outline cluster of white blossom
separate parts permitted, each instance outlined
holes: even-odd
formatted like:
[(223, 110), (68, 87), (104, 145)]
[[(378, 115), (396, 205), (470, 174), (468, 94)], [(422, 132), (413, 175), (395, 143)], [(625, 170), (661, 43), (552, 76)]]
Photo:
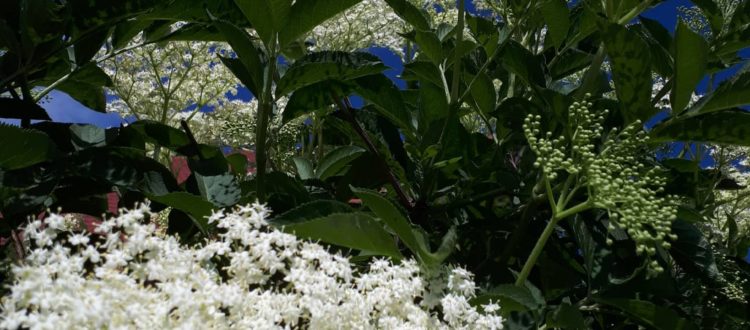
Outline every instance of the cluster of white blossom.
[[(224, 104), (222, 110), (209, 113), (203, 113), (197, 122), (197, 126), (201, 136), (216, 144), (239, 148), (253, 148), (256, 142), (255, 136), (257, 121), (258, 102), (256, 98), (248, 102), (233, 100)], [(283, 171), (293, 164), (293, 157), (298, 155), (296, 146), (303, 131), (303, 121), (307, 118), (304, 116), (283, 123), (282, 117), (288, 98), (282, 97), (275, 101), (274, 112), (269, 122), (267, 140), (269, 148), (269, 156), (273, 167), (277, 170)]]
[[(109, 54), (103, 49), (101, 56), (106, 59), (100, 62), (100, 66), (113, 79), (113, 85), (109, 91), (113, 97), (108, 104), (108, 111), (118, 113), (124, 118), (147, 119), (178, 127), (181, 119), (195, 119), (201, 117), (199, 111), (205, 107), (212, 108), (217, 111), (223, 111), (225, 106), (231, 105), (230, 96), (236, 94), (239, 82), (229, 69), (219, 59), (220, 54), (229, 56), (229, 46), (219, 42), (175, 41), (160, 43), (152, 43), (140, 46), (145, 41), (142, 34), (134, 38), (124, 52)], [(196, 134), (199, 141), (204, 137)], [(175, 24), (172, 28), (177, 28), (181, 24)]]
[(716, 163), (715, 167), (720, 171), (722, 175), (735, 181), (742, 189), (725, 190), (715, 189), (714, 193), (717, 205), (713, 215), (705, 225), (705, 231), (712, 243), (725, 246), (729, 239), (730, 221), (736, 228), (735, 237), (740, 238), (750, 236), (750, 160), (750, 148), (741, 146), (714, 146), (709, 153)]
[[(351, 51), (365, 49), (372, 46), (387, 48), (403, 57), (406, 42), (402, 34), (410, 30), (409, 25), (402, 20), (384, 0), (364, 0), (351, 8), (318, 26), (314, 29), (308, 37), (313, 44), (313, 50), (332, 50)], [(409, 2), (425, 11), (435, 27), (441, 23), (456, 24), (458, 17), (458, 12), (455, 1), (441, 0), (409, 0)]]
[[(662, 195), (666, 179), (659, 175), (659, 168), (647, 166), (639, 156), (648, 141), (648, 137), (643, 130), (639, 121), (628, 126), (619, 133), (616, 128), (609, 132), (602, 145), (597, 146), (604, 133), (603, 122), (608, 110), (592, 112), (593, 105), (590, 101), (573, 102), (569, 109), (569, 135), (552, 139), (552, 132), (547, 132), (545, 136), (540, 136), (541, 116), (528, 115), (524, 124), (525, 134), (532, 150), (537, 156), (536, 166), (541, 168), (545, 176), (550, 180), (555, 180), (561, 171), (576, 178), (576, 185), (570, 187), (585, 187), (589, 199), (595, 207), (605, 209), (609, 212), (609, 230), (624, 229), (636, 242), (637, 254), (656, 255), (656, 245), (669, 248), (670, 244), (667, 239), (675, 240), (677, 236), (671, 233), (671, 223), (676, 217), (677, 208), (672, 197)], [(664, 269), (655, 261), (651, 261), (648, 268), (651, 273), (659, 272)]]
[(155, 235), (156, 227), (149, 219), (153, 215), (146, 206), (122, 212), (118, 217), (104, 220), (93, 233), (64, 231), (65, 217), (53, 214), (45, 219), (31, 222), (24, 231), (27, 246), (32, 247), (23, 261), (12, 268), (13, 282), (2, 302), (0, 329), (101, 328), (155, 328), (208, 329), (236, 327), (250, 329), (286, 328), (341, 329), (450, 329), (501, 329), (503, 319), (497, 315), (498, 304), (483, 305), (482, 313), (468, 303), (476, 293), (472, 274), (461, 268), (442, 267), (439, 272), (424, 275), (415, 261), (409, 259), (397, 264), (379, 258), (369, 264), (369, 270), (357, 271), (344, 256), (328, 252), (322, 245), (302, 240), (269, 227), (266, 220), (270, 212), (262, 205), (254, 204), (237, 208), (232, 212), (218, 211), (208, 221), (218, 227), (219, 235), (199, 246), (182, 246), (176, 237)]

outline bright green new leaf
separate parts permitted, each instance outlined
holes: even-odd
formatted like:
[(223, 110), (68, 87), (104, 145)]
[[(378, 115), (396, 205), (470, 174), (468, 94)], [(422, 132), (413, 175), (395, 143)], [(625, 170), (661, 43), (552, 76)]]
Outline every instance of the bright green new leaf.
[(680, 21), (678, 24), (675, 35), (674, 59), (675, 63), (674, 70), (674, 84), (672, 89), (671, 98), (672, 109), (675, 113), (679, 113), (686, 107), (697, 84), (704, 77), (708, 55), (708, 45), (702, 37), (691, 30), (687, 25)]

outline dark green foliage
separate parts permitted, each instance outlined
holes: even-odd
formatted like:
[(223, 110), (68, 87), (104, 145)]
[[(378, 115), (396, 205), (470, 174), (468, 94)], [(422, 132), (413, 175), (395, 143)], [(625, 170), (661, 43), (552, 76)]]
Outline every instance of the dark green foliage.
[[(742, 2), (730, 20), (714, 1), (694, 1), (709, 22), (712, 37), (697, 33), (680, 21), (673, 35), (661, 23), (638, 15), (658, 2), (628, 1), (504, 1), (501, 20), (467, 14), (465, 23), (471, 38), (458, 38), (459, 28), (445, 24), (433, 26), (423, 9), (403, 0), (384, 1), (410, 26), (404, 36), (420, 55), (407, 59), (400, 77), (407, 85), (401, 90), (383, 73), (387, 66), (370, 53), (334, 51), (308, 52), (301, 37), (317, 25), (360, 1), (223, 0), (123, 1), (118, 2), (58, 1), (12, 1), (0, 15), (0, 93), (0, 117), (22, 119), (23, 128), (0, 125), (0, 209), (3, 235), (21, 226), (25, 217), (52, 208), (95, 215), (106, 212), (105, 194), (116, 192), (123, 207), (148, 198), (157, 212), (169, 208), (168, 229), (190, 244), (217, 233), (205, 218), (214, 210), (262, 200), (272, 209), (271, 224), (285, 231), (338, 248), (346, 256), (414, 258), (429, 267), (454, 262), (473, 272), (481, 288), (474, 305), (498, 301), (508, 329), (549, 328), (578, 329), (643, 328), (655, 329), (742, 328), (747, 326), (746, 306), (720, 295), (729, 276), (748, 276), (748, 265), (741, 260), (750, 243), (733, 217), (725, 226), (727, 240), (716, 244), (707, 230), (718, 206), (716, 190), (745, 188), (716, 169), (700, 167), (702, 143), (750, 146), (750, 113), (742, 108), (750, 104), (750, 75), (745, 69), (693, 104), (689, 101), (699, 82), (723, 69), (747, 61), (736, 54), (748, 45), (749, 4)], [(247, 178), (248, 159), (238, 154), (227, 156), (217, 147), (198, 144), (185, 130), (140, 120), (125, 127), (105, 129), (90, 126), (29, 122), (50, 119), (28, 94), (32, 87), (53, 85), (95, 110), (104, 109), (103, 87), (112, 82), (90, 59), (109, 36), (112, 48), (121, 49), (141, 30), (153, 43), (174, 40), (219, 40), (228, 42), (236, 53), (221, 60), (264, 106), (259, 116), (269, 119), (283, 109), (281, 121), (288, 124), (305, 115), (312, 119), (286, 174), (274, 163), (265, 174)], [(631, 122), (651, 120), (666, 95), (671, 112), (650, 130), (651, 143), (632, 157), (666, 176), (665, 194), (677, 196), (678, 211), (668, 243), (647, 256), (635, 252), (636, 242), (625, 229), (608, 227), (612, 214), (595, 206), (551, 223), (555, 211), (545, 191), (570, 193), (570, 206), (586, 201), (592, 190), (574, 190), (565, 182), (569, 174), (547, 184), (523, 133), (524, 118), (540, 115), (540, 128), (555, 136), (569, 136), (576, 128), (568, 112), (572, 102), (582, 102), (586, 93), (596, 114), (609, 110), (602, 123), (603, 138), (594, 142), (593, 152), (602, 152), (604, 139)], [(168, 168), (145, 155), (155, 147), (186, 158), (191, 175), (179, 185)], [(684, 151), (671, 160), (661, 147), (677, 142), (685, 143)], [(553, 230), (537, 254), (531, 252), (546, 227)], [(164, 29), (176, 20), (190, 22), (174, 33)], [(653, 72), (666, 82), (661, 90), (653, 92)], [(290, 98), (285, 109), (272, 108), (281, 97)], [(349, 98), (360, 97), (365, 105), (355, 110)], [(647, 273), (653, 263), (665, 269), (657, 275)], [(532, 268), (527, 274), (519, 273), (528, 259)], [(260, 38), (246, 32), (252, 27)], [(270, 142), (256, 144), (256, 151)]]

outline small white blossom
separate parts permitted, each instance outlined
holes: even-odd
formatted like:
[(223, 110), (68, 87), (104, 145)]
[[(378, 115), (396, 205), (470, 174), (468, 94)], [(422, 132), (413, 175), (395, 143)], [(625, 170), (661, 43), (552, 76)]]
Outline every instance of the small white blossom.
[[(238, 207), (234, 212), (216, 212), (208, 219), (221, 230), (217, 238), (199, 246), (183, 246), (172, 236), (159, 235), (155, 226), (143, 220), (151, 214), (146, 206), (123, 212), (117, 217), (103, 221), (95, 235), (59, 235), (51, 229), (40, 230), (42, 221), (33, 221), (25, 232), (33, 246), (23, 263), (12, 267), (14, 280), (1, 304), (0, 328), (29, 328), (33, 329), (76, 328), (212, 329), (217, 328), (278, 329), (306, 328), (321, 329), (502, 329), (502, 321), (497, 304), (484, 305), (482, 313), (468, 303), (477, 289), (466, 269), (445, 266), (425, 272), (414, 260), (406, 260), (398, 264), (382, 259), (375, 259), (366, 271), (357, 271), (344, 256), (330, 253), (322, 246), (273, 229), (264, 221), (270, 212), (260, 204)], [(428, 296), (437, 303), (428, 303)]]

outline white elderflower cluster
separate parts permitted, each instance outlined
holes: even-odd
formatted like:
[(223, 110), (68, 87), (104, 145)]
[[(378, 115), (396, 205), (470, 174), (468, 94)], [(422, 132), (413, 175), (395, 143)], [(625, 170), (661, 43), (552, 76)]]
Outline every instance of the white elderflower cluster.
[[(248, 102), (234, 100), (224, 105), (221, 111), (206, 113), (200, 121), (201, 125), (197, 125), (207, 139), (217, 144), (235, 147), (253, 148), (256, 143), (255, 137), (257, 121), (258, 102), (256, 98)], [(276, 171), (294, 171), (293, 158), (298, 155), (296, 146), (303, 133), (305, 116), (300, 117), (284, 123), (282, 119), (282, 115), (288, 101), (288, 97), (281, 97), (276, 102), (273, 115), (269, 122), (267, 139), (269, 156)]]
[(13, 282), (2, 302), (0, 328), (9, 329), (95, 328), (192, 329), (240, 328), (247, 329), (484, 329), (501, 329), (503, 319), (494, 313), (499, 309), (496, 304), (485, 305), (481, 313), (467, 301), (475, 295), (475, 286), (470, 273), (463, 269), (446, 267), (431, 278), (446, 278), (445, 282), (425, 280), (417, 263), (409, 259), (397, 265), (382, 259), (371, 262), (367, 271), (357, 271), (344, 256), (328, 252), (323, 246), (271, 228), (266, 221), (269, 211), (262, 205), (252, 204), (227, 213), (221, 211), (213, 214), (208, 220), (218, 228), (219, 235), (199, 246), (182, 246), (175, 236), (157, 236), (155, 224), (147, 219), (153, 216), (147, 206), (121, 212), (120, 216), (103, 221), (93, 233), (64, 231), (65, 219), (55, 214), (29, 224), (23, 232), (30, 250), (23, 262), (12, 267)]
[[(741, 146), (715, 146), (710, 149), (710, 154), (715, 162), (715, 166), (723, 175), (737, 183), (742, 188), (738, 189), (723, 190), (717, 189), (713, 190), (716, 205), (713, 216), (709, 218), (707, 222), (703, 223), (703, 228), (712, 243), (721, 246), (732, 245), (731, 237), (738, 241), (750, 235), (750, 157), (750, 148)], [(732, 227), (736, 230), (730, 234), (728, 229)]]
[[(525, 134), (532, 150), (538, 156), (535, 166), (541, 167), (544, 174), (549, 180), (555, 180), (560, 172), (565, 172), (576, 179), (576, 186), (571, 188), (574, 192), (580, 187), (585, 188), (592, 206), (608, 210), (609, 216), (609, 230), (623, 229), (636, 241), (637, 254), (656, 255), (656, 246), (669, 248), (670, 244), (667, 239), (675, 240), (677, 236), (671, 233), (671, 223), (676, 217), (677, 209), (672, 196), (662, 196), (666, 179), (658, 174), (659, 168), (648, 166), (638, 157), (649, 139), (638, 121), (628, 126), (619, 133), (616, 128), (611, 130), (601, 145), (597, 146), (604, 133), (603, 122), (608, 110), (593, 113), (591, 101), (573, 102), (569, 109), (569, 128), (572, 133), (568, 137), (562, 136), (552, 139), (552, 133), (548, 131), (544, 137), (540, 137), (540, 115), (528, 115), (524, 125)], [(664, 269), (655, 261), (651, 261), (648, 268), (652, 272), (659, 272)]]
[[(128, 50), (117, 54), (107, 54), (105, 48), (100, 55), (106, 59), (99, 64), (112, 79), (113, 85), (108, 91), (114, 97), (107, 104), (108, 111), (118, 113), (124, 118), (133, 116), (137, 120), (146, 119), (178, 127), (181, 119), (194, 119), (199, 120), (202, 115), (199, 111), (207, 106), (217, 111), (224, 111), (225, 104), (231, 106), (230, 95), (236, 95), (239, 82), (229, 69), (221, 62), (219, 55), (227, 56), (230, 51), (229, 46), (223, 43), (213, 42), (179, 41), (142, 45), (145, 41), (143, 35), (139, 35), (130, 42)], [(196, 137), (200, 142), (204, 137), (196, 133)], [(179, 22), (172, 27), (174, 29), (180, 26)]]
[[(314, 29), (308, 37), (313, 43), (312, 50), (332, 50), (351, 51), (365, 49), (372, 46), (386, 48), (403, 57), (404, 53), (405, 40), (402, 35), (410, 30), (409, 26), (382, 0), (364, 0), (351, 8), (318, 26)], [(439, 0), (409, 0), (412, 4), (425, 11), (435, 27), (440, 23), (457, 24), (458, 12), (455, 1)]]

